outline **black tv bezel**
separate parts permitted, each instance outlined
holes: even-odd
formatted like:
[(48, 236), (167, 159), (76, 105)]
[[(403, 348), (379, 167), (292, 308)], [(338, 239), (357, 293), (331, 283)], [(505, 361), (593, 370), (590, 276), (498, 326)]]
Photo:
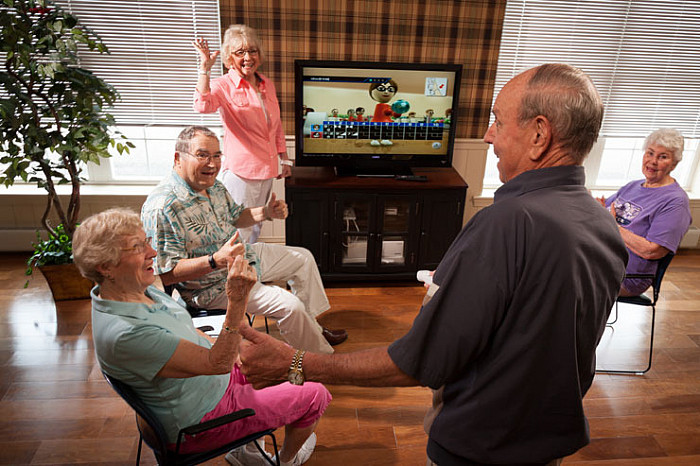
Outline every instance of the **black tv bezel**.
[[(295, 165), (309, 167), (323, 167), (330, 166), (343, 171), (369, 172), (404, 173), (411, 168), (424, 167), (451, 167), (457, 125), (459, 121), (459, 97), (461, 84), (462, 64), (412, 63), (323, 60), (313, 60), (297, 59), (294, 63), (294, 78), (295, 160)], [(396, 155), (378, 156), (373, 153), (334, 154), (321, 156), (304, 153), (303, 116), (303, 71), (306, 68), (366, 69), (436, 71), (446, 71), (455, 73), (451, 119), (448, 138), (448, 146), (445, 154), (441, 156), (428, 154)]]

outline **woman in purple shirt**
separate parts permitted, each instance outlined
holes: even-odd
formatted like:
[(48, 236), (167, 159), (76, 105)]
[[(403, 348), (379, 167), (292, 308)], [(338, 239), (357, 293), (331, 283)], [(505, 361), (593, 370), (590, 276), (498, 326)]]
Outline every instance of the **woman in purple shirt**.
[[(628, 249), (629, 257), (626, 273), (644, 273), (655, 274), (657, 265), (657, 260), (676, 250), (692, 221), (688, 196), (670, 173), (682, 159), (684, 140), (682, 134), (678, 130), (662, 128), (651, 133), (645, 140), (642, 168), (645, 179), (633, 181), (624, 186), (614, 195), (606, 199), (600, 197), (601, 204), (610, 209), (612, 215), (616, 218), (621, 235)], [(624, 279), (620, 293), (621, 296), (636, 296), (645, 291), (651, 284), (652, 279)]]

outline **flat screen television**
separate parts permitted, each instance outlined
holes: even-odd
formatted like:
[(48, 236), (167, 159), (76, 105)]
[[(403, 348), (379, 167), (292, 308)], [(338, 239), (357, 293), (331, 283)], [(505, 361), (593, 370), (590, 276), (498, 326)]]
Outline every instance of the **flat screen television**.
[(298, 166), (334, 166), (339, 175), (394, 176), (410, 174), (412, 167), (451, 167), (458, 110), (461, 65), (297, 60), (295, 64), (295, 128), (296, 162)]

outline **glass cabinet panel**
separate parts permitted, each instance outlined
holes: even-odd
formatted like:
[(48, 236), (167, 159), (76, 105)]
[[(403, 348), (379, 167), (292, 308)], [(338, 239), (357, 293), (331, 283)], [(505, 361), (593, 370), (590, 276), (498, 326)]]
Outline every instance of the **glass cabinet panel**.
[(380, 266), (401, 266), (406, 264), (408, 240), (408, 233), (410, 230), (410, 221), (411, 209), (413, 202), (412, 198), (394, 198), (388, 197), (381, 202), (382, 215), (381, 230), (379, 238), (381, 239), (380, 248)]
[(383, 204), (383, 214), (382, 229), (384, 234), (389, 233), (405, 233), (409, 231), (409, 219), (411, 205), (411, 201), (404, 199), (386, 199)]
[(382, 236), (381, 253), (381, 265), (404, 265), (406, 261), (406, 252), (407, 242), (405, 236)]
[(341, 234), (342, 254), (341, 265), (355, 265), (366, 266), (368, 261), (368, 244), (370, 213), (370, 201), (366, 199), (361, 199), (353, 198), (351, 199), (343, 199), (340, 204), (342, 215)]

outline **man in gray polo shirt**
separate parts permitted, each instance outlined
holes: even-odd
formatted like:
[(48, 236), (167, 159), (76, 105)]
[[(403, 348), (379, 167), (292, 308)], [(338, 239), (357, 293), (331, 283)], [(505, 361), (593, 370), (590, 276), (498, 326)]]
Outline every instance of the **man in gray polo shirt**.
[(421, 309), (409, 332), (390, 346), (354, 353), (328, 355), (302, 354), (242, 325), (241, 331), (250, 343), (242, 347), (243, 372), (257, 388), (285, 380), (293, 355), (297, 363), (289, 375), (327, 383), (384, 386), (424, 385), (442, 392), (442, 404), (429, 427), (428, 460), (441, 465), (464, 464), (554, 464), (590, 442), (582, 401), (594, 378), (596, 349), (625, 272), (627, 253), (612, 217), (587, 193), (582, 163), (598, 136), (604, 106), (592, 82), (583, 72), (567, 65), (551, 64), (531, 69), (513, 78), (501, 91), (494, 106), (495, 121), (485, 134), (484, 141), (493, 145), (503, 186), (496, 192), (493, 205), (482, 210), (469, 221), (443, 258), (433, 277), (439, 289)]

